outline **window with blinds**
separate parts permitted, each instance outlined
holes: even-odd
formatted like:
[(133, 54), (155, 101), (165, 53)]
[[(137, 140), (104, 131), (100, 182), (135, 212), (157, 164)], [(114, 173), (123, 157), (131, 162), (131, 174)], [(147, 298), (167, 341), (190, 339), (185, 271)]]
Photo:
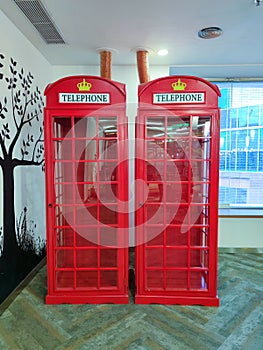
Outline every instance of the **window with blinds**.
[(220, 123), (221, 127), (220, 134), (220, 159), (219, 208), (259, 208), (263, 209), (263, 82), (256, 81), (238, 82), (231, 82), (215, 82), (221, 92), (221, 96), (219, 102), (221, 119)]

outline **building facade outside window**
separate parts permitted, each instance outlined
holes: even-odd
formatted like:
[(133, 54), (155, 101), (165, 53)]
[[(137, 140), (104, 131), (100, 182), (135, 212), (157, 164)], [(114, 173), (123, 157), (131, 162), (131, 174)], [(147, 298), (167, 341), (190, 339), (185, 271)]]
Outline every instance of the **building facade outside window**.
[(221, 109), (220, 134), (220, 159), (219, 208), (230, 208), (263, 209), (263, 82), (255, 81), (247, 81), (245, 82), (215, 82), (221, 92), (221, 96), (219, 99), (219, 105)]

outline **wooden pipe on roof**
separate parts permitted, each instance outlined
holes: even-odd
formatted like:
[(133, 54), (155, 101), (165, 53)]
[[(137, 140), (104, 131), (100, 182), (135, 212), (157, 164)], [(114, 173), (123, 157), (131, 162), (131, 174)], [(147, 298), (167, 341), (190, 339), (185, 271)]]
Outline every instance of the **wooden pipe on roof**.
[(137, 66), (139, 78), (140, 83), (144, 83), (149, 81), (150, 80), (149, 75), (149, 70), (148, 55), (148, 51), (143, 49), (139, 49), (136, 51), (137, 59)]
[(105, 49), (100, 51), (100, 76), (104, 78), (111, 79), (112, 58), (112, 52), (110, 51)]

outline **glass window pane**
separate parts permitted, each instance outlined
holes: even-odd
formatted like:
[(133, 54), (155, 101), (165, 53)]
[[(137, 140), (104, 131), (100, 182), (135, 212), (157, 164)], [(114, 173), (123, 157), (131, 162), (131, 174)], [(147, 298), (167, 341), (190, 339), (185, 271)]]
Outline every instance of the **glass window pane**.
[(76, 284), (77, 288), (97, 288), (98, 284), (98, 271), (77, 271), (76, 274)]
[(91, 248), (93, 249), (77, 250), (76, 251), (76, 267), (84, 267), (82, 268), (88, 267), (90, 268), (91, 267), (95, 268), (98, 267), (98, 259), (97, 257), (98, 253), (97, 249), (95, 249)]
[(185, 137), (189, 136), (190, 132), (190, 117), (188, 116), (186, 117), (168, 117), (167, 120), (167, 137), (172, 139), (175, 138), (181, 137)]
[(117, 117), (99, 117), (98, 120), (98, 137), (101, 138), (116, 138), (117, 136)]
[(71, 122), (71, 118), (70, 117), (66, 117), (60, 116), (62, 117), (56, 117), (54, 118), (53, 129), (53, 134), (54, 138), (63, 138), (61, 139), (67, 138), (71, 138), (72, 136)]
[(94, 139), (90, 139), (86, 140), (82, 139), (83, 140), (75, 140), (75, 160), (79, 162), (83, 162), (88, 160), (92, 161), (93, 160), (97, 160), (98, 156), (98, 153), (96, 145), (96, 140)]
[(260, 207), (259, 203), (263, 203), (263, 196), (260, 183), (263, 181), (263, 111), (263, 82), (248, 82), (218, 82), (217, 84), (221, 92), (221, 96), (218, 101), (221, 107), (220, 116), (221, 131), (220, 140), (220, 181), (219, 204), (225, 207), (236, 208), (244, 207), (251, 208)]
[(97, 132), (96, 131), (96, 118), (94, 117), (89, 117), (77, 118), (77, 116), (74, 120), (74, 126), (75, 138), (80, 138), (91, 139), (95, 137), (96, 137)]
[(146, 122), (147, 136), (149, 138), (157, 138), (164, 137), (165, 135), (165, 117), (151, 117), (153, 118), (148, 117)]

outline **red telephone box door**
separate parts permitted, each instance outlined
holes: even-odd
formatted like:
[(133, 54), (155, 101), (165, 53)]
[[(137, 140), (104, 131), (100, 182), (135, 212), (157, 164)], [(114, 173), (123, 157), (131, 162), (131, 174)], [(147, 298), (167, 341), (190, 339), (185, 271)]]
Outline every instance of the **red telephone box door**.
[(127, 224), (127, 176), (126, 149), (127, 127), (125, 109), (125, 88), (123, 84), (92, 76), (76, 76), (62, 79), (46, 88), (47, 104), (45, 110), (45, 141), (46, 163), (47, 213), (48, 293), (45, 301), (50, 304), (67, 303), (128, 303), (128, 290), (127, 277), (128, 273)]
[(197, 304), (217, 306), (219, 302), (217, 295), (217, 222), (219, 115), (217, 107), (218, 89), (202, 79), (192, 77), (167, 77), (139, 86), (139, 105), (136, 134), (136, 180), (137, 185), (136, 194), (137, 209), (136, 214), (136, 303)]

